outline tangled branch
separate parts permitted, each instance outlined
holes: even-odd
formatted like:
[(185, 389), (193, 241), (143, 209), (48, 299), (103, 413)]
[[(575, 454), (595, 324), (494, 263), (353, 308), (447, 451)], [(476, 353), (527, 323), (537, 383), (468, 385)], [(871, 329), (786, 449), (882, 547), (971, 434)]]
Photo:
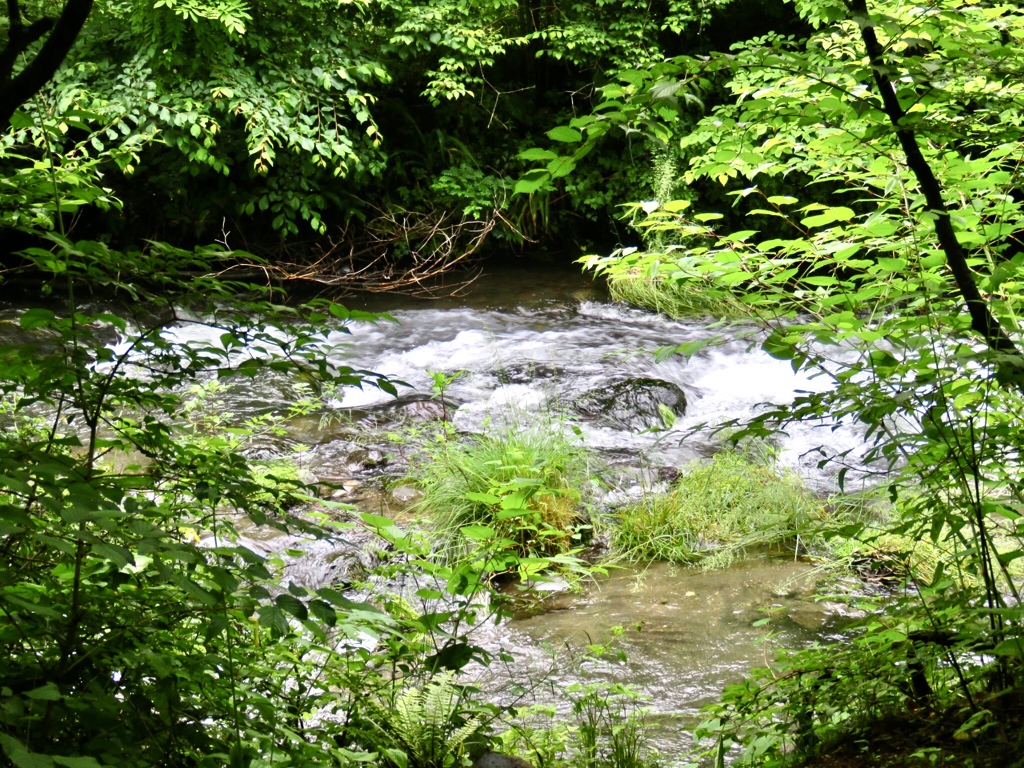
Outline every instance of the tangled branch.
[(347, 226), (311, 263), (277, 260), (271, 265), (238, 265), (244, 267), (258, 267), (276, 279), (310, 281), (347, 290), (375, 292), (399, 292), (422, 297), (456, 294), (475, 280), (479, 273), (471, 272), (453, 284), (440, 279), (458, 268), (471, 264), (477, 251), (498, 222), (501, 214), (494, 212), (488, 220), (471, 219), (458, 213), (437, 211), (415, 212), (401, 209), (385, 210), (358, 228)]

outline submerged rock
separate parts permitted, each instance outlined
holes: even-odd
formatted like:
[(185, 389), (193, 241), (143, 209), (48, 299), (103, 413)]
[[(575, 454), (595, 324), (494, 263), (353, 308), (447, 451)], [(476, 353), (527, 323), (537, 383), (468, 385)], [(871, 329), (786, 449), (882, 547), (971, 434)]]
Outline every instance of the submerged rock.
[(419, 500), (423, 495), (422, 491), (408, 485), (401, 485), (391, 489), (389, 493), (392, 500), (398, 504), (407, 506), (412, 504)]
[(443, 403), (436, 397), (419, 393), (414, 393), (397, 396), (391, 400), (365, 408), (366, 417), (372, 421), (377, 427), (406, 421), (419, 422), (425, 422), (444, 419), (446, 414), (455, 410), (459, 404), (447, 397), (447, 403)]
[(563, 378), (565, 369), (551, 364), (531, 361), (509, 364), (495, 373), (500, 384), (528, 384), (540, 380), (556, 380)]
[(687, 405), (685, 393), (675, 384), (657, 379), (641, 377), (626, 379), (591, 390), (578, 399), (573, 407), (579, 414), (592, 420), (601, 425), (621, 429), (640, 430), (664, 425), (659, 406), (664, 406), (677, 416), (683, 416)]
[(310, 589), (325, 587), (347, 588), (354, 582), (364, 579), (370, 571), (380, 563), (380, 544), (371, 533), (358, 529), (345, 531), (349, 540), (319, 540), (306, 545), (304, 554), (286, 564), (282, 583), (291, 583)]
[(510, 756), (498, 753), (488, 752), (483, 755), (473, 763), (472, 768), (534, 768), (529, 762), (517, 756)]

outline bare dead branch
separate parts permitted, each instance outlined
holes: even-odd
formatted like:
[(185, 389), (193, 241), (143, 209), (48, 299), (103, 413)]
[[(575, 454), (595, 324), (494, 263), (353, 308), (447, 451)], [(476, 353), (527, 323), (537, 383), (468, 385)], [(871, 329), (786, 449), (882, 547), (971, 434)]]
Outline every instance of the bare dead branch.
[(396, 208), (386, 211), (378, 210), (377, 215), (357, 228), (348, 226), (310, 261), (299, 261), (288, 257), (275, 259), (273, 264), (239, 264), (235, 268), (259, 269), (276, 280), (314, 282), (343, 291), (394, 292), (426, 298), (435, 298), (457, 295), (476, 279), (480, 272), (470, 272), (453, 284), (440, 279), (460, 268), (470, 266), (483, 243), (499, 221), (508, 224), (497, 210), (487, 219), (472, 219), (459, 213), (439, 211), (419, 212)]

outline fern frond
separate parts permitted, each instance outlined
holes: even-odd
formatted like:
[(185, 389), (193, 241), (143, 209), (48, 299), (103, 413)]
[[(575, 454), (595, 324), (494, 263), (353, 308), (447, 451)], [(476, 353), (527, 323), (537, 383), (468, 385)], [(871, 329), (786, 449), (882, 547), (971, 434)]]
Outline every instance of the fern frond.
[(370, 703), (374, 714), (373, 722), (391, 747), (397, 748), (408, 757), (408, 768), (441, 768), (455, 764), (453, 759), (461, 754), (464, 743), (480, 729), (483, 720), (476, 716), (456, 729), (462, 697), (453, 673), (447, 672), (437, 676), (420, 688), (409, 687), (393, 698), (391, 702), (375, 700)]

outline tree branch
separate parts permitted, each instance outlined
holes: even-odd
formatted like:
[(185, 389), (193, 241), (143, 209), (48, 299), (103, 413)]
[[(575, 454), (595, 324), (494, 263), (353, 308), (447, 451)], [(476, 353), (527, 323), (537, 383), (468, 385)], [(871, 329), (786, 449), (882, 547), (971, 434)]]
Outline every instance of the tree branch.
[(22, 23), (20, 13), (20, 6), (18, 0), (7, 0), (9, 23), (12, 37), (16, 30), (22, 27)]
[[(49, 32), (55, 26), (55, 20), (51, 18), (41, 18), (31, 24), (27, 28), (19, 21), (17, 26), (12, 24), (8, 37), (8, 43), (0, 53), (0, 92), (10, 82), (17, 57), (22, 53), (33, 43)], [(17, 7), (15, 0), (9, 0), (9, 13), (11, 4)]]
[[(38, 92), (56, 73), (73, 45), (93, 6), (93, 0), (67, 0), (60, 15), (55, 21), (51, 19), (41, 19), (25, 28), (21, 18), (18, 0), (7, 0), (11, 28), (7, 45), (0, 54), (0, 131), (6, 130), (15, 111)], [(33, 43), (48, 33), (49, 35), (39, 50), (18, 74), (14, 75), (15, 60)]]
[[(948, 209), (944, 201), (941, 185), (921, 150), (915, 132), (905, 123), (906, 113), (900, 104), (884, 58), (884, 51), (876, 35), (865, 0), (847, 0), (847, 5), (859, 27), (885, 112), (896, 131), (897, 138), (906, 157), (908, 167), (914, 173), (934, 220), (936, 234), (971, 319), (971, 328), (982, 337), (991, 351), (1020, 358), (1021, 352), (991, 312), (976, 283), (965, 252), (956, 235)], [(1022, 368), (1022, 363), (1018, 362), (1011, 367), (1016, 370)], [(1024, 389), (1024, 383), (1015, 382), (1019, 388)]]

